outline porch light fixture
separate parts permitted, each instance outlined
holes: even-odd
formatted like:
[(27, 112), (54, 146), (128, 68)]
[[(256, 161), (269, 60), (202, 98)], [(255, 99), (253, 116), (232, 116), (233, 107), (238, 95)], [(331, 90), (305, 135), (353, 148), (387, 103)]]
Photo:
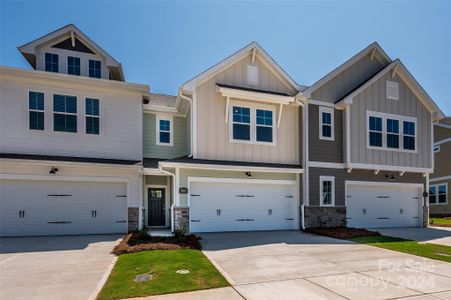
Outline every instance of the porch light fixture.
[(53, 166), (52, 165), (50, 172), (49, 170), (49, 174), (53, 175), (57, 174), (55, 173), (58, 172), (58, 168), (57, 168)]
[(250, 171), (248, 171), (244, 173), (249, 177), (252, 177), (252, 175)]

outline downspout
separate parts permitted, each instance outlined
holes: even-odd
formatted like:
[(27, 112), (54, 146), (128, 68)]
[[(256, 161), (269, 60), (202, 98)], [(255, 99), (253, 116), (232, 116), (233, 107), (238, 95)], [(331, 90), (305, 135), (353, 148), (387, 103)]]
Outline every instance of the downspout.
[(179, 95), (182, 99), (187, 100), (190, 104), (190, 152), (189, 157), (192, 157), (193, 155), (193, 115), (193, 100), (190, 98), (184, 95), (183, 94), (181, 88), (179, 90)]
[[(304, 189), (305, 191), (305, 183), (303, 186), (303, 200), (301, 206), (301, 229), (305, 231), (305, 212), (304, 214), (305, 209), (305, 205), (306, 199)], [(303, 177), (302, 183), (304, 183), (306, 174), (305, 169), (305, 154), (306, 156), (305, 149), (305, 135), (303, 131), (303, 135), (302, 148), (303, 156), (302, 158), (304, 166), (303, 165), (304, 171), (302, 174), (302, 179)], [(304, 117), (306, 105), (304, 105), (305, 103), (298, 98), (300, 97), (296, 97), (296, 103), (297, 103), (302, 107), (303, 113), (302, 120), (303, 124), (302, 129), (304, 131), (305, 123), (305, 117)]]
[(175, 174), (165, 170), (164, 171), (160, 165), (159, 167), (159, 171), (164, 174), (171, 176), (172, 176), (173, 180), (172, 184), (173, 192), (172, 191), (173, 198), (173, 202), (170, 208), (171, 210), (171, 232), (174, 232), (174, 215), (175, 197), (176, 192), (175, 183)]

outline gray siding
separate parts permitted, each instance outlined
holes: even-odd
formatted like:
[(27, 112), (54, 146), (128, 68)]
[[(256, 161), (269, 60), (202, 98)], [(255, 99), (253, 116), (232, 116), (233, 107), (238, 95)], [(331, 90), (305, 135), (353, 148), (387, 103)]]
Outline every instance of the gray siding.
[(370, 55), (368, 55), (349, 67), (325, 84), (312, 94), (312, 99), (324, 101), (333, 103), (342, 98), (371, 77), (385, 66), (376, 58), (370, 61)]
[[(403, 183), (426, 183), (421, 173), (406, 173), (402, 176), (398, 176), (397, 173), (381, 171), (377, 176), (372, 170), (353, 170), (350, 174), (344, 169), (314, 168), (309, 168), (309, 206), (319, 206), (319, 176), (335, 176), (335, 206), (345, 206), (345, 180), (381, 182), (390, 182), (394, 183), (398, 182)], [(391, 180), (387, 181), (385, 177), (386, 174), (395, 176), (395, 180)]]
[(174, 127), (173, 146), (162, 146), (156, 144), (156, 114), (152, 113), (144, 113), (143, 140), (144, 147), (143, 152), (144, 157), (159, 158), (167, 159), (181, 157), (189, 154), (189, 141), (187, 127), (190, 127), (186, 118), (173, 116)]
[[(432, 168), (431, 153), (432, 149), (431, 140), (431, 114), (404, 82), (398, 76), (392, 77), (390, 71), (358, 95), (353, 98), (353, 103), (350, 107), (351, 156), (351, 163), (377, 164), (384, 165), (426, 168)], [(398, 151), (376, 150), (367, 149), (367, 111), (373, 111), (417, 118), (417, 153), (402, 152)], [(386, 80), (397, 81), (399, 84), (399, 100), (386, 99)]]
[(315, 161), (330, 162), (343, 163), (343, 110), (334, 110), (334, 131), (335, 139), (332, 141), (319, 139), (319, 106), (308, 104), (309, 118), (309, 161)]
[[(451, 175), (451, 142), (446, 142), (448, 143), (441, 144), (440, 147), (440, 151), (434, 154), (435, 155), (434, 160), (434, 172), (430, 175), (430, 179), (440, 177), (447, 176)], [(448, 188), (451, 189), (451, 186)]]
[(434, 142), (437, 142), (447, 138), (450, 138), (451, 136), (451, 129), (442, 127), (434, 126)]

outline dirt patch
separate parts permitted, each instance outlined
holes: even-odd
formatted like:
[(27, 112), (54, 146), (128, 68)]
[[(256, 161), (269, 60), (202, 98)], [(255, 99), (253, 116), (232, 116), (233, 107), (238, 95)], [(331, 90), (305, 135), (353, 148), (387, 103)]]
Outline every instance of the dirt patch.
[(122, 241), (113, 249), (112, 254), (118, 255), (127, 253), (131, 253), (143, 251), (156, 250), (166, 250), (189, 249), (194, 249), (201, 250), (200, 238), (194, 235), (190, 235), (179, 237), (156, 237), (145, 235), (138, 233), (130, 233), (124, 237)]
[(307, 228), (305, 231), (309, 233), (326, 236), (339, 239), (345, 239), (345, 240), (354, 238), (372, 236), (379, 236), (380, 234), (379, 232), (371, 231), (364, 229), (357, 228), (337, 227), (316, 227), (314, 228)]

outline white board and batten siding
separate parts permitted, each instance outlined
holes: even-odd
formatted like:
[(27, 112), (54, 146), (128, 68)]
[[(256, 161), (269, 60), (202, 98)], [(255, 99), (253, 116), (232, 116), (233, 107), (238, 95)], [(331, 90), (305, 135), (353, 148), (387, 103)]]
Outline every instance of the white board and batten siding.
[[(280, 127), (275, 126), (276, 145), (264, 145), (236, 143), (229, 141), (229, 124), (225, 122), (226, 98), (217, 92), (217, 83), (229, 85), (283, 93), (292, 95), (297, 93), (279, 78), (257, 57), (254, 63), (258, 68), (258, 85), (249, 85), (247, 81), (247, 66), (251, 64), (251, 54), (250, 54), (207, 81), (199, 85), (196, 90), (196, 126), (197, 130), (196, 151), (196, 158), (205, 159), (264, 162), (277, 163), (290, 163), (295, 164), (299, 162), (299, 107), (284, 105)], [(277, 118), (278, 107), (274, 106), (274, 118)], [(230, 99), (231, 103), (241, 99)]]

